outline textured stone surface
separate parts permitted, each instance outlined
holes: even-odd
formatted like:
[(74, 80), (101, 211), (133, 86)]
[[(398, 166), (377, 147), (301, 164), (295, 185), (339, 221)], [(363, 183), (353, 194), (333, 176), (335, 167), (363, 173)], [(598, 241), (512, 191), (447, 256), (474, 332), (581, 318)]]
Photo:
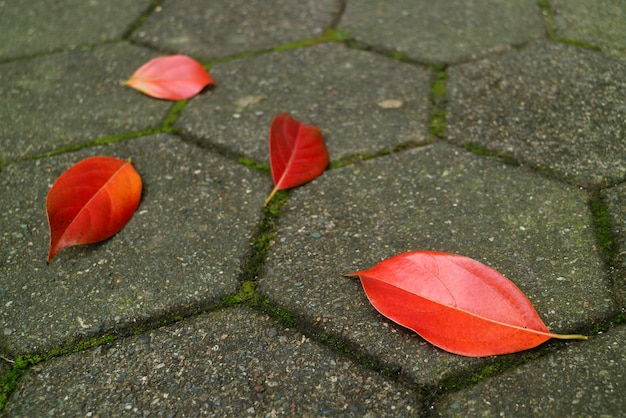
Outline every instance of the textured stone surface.
[(367, 44), (390, 50), (401, 51), (422, 62), (435, 63), (458, 62), (536, 40), (545, 38), (545, 32), (539, 7), (534, 0), (443, 0), (428, 2), (418, 2), (411, 0), (398, 0), (391, 2), (384, 0), (349, 0), (339, 28), (347, 30), (350, 36)]
[[(210, 71), (218, 84), (213, 91), (189, 104), (176, 125), (185, 133), (198, 139), (201, 143), (225, 148), (232, 152), (263, 162), (268, 160), (268, 140), (270, 123), (278, 113), (289, 112), (302, 122), (318, 126), (324, 135), (332, 161), (350, 154), (372, 153), (401, 144), (426, 142), (428, 135), (428, 105), (430, 73), (421, 68), (395, 62), (384, 57), (348, 49), (338, 44), (326, 44), (317, 46), (271, 54), (215, 65)], [(398, 103), (390, 107), (389, 100)]]
[(0, 114), (12, 123), (0, 124), (0, 159), (5, 161), (20, 159), (45, 152), (61, 146), (85, 144), (101, 137), (133, 131), (138, 131), (160, 126), (170, 106), (170, 102), (155, 100), (127, 87), (120, 86), (136, 69), (156, 54), (140, 48), (121, 43), (120, 44), (99, 46), (91, 50), (65, 52), (31, 59), (26, 66), (22, 61), (0, 64)]
[(14, 393), (4, 413), (14, 417), (29, 417), (51, 414), (118, 416), (126, 415), (183, 416), (409, 416), (420, 412), (419, 398), (409, 389), (379, 376), (316, 344), (299, 332), (282, 328), (266, 317), (260, 317), (250, 310), (240, 308), (220, 311), (71, 356), (52, 360), (31, 370)]
[(561, 0), (552, 0), (550, 4), (553, 10), (557, 36), (589, 43), (610, 51), (626, 53), (626, 6), (622, 0), (579, 0), (575, 1)]
[(626, 338), (626, 326), (620, 326), (605, 334), (595, 336), (588, 341), (570, 343), (556, 354), (552, 354), (504, 373), (444, 398), (436, 408), (437, 416), (453, 416), (457, 417), (476, 416), (570, 416), (574, 410), (576, 416), (592, 416), (615, 417), (623, 415), (624, 405), (621, 395), (626, 391), (626, 348), (623, 343)]
[[(166, 135), (160, 135), (16, 165), (0, 173), (0, 279), (0, 347), (5, 347), (13, 353), (42, 352), (81, 337), (87, 337), (165, 315), (170, 317), (218, 302), (223, 295), (236, 291), (242, 261), (248, 255), (249, 241), (259, 219), (262, 201), (271, 184), (269, 180), (242, 166), (196, 149)], [(108, 155), (131, 160), (144, 181), (142, 200), (134, 216), (121, 232), (102, 243), (63, 249), (48, 266), (45, 262), (49, 240), (45, 209), (45, 198), (52, 183), (67, 168), (89, 155)]]
[(340, 0), (215, 0), (208, 2), (200, 0), (178, 0), (174, 2), (165, 2), (162, 8), (150, 17), (144, 25), (133, 35), (133, 39), (167, 51), (176, 51), (192, 55), (201, 59), (217, 58), (244, 52), (270, 49), (288, 43), (309, 39), (319, 36), (333, 24), (340, 9)]
[(124, 0), (92, 1), (75, 0), (57, 0), (28, 2), (28, 7), (23, 7), (26, 3), (15, 1), (0, 1), (0, 26), (2, 30), (0, 46), (0, 60), (33, 55), (59, 50), (105, 42), (121, 38), (151, 5), (151, 0), (135, 0), (131, 2)]
[(477, 145), (497, 154), (509, 155), (525, 164), (538, 167), (544, 171), (580, 185), (606, 185), (626, 178), (626, 143), (623, 139), (626, 132), (626, 106), (623, 99), (626, 93), (626, 61), (560, 44), (543, 44), (520, 51), (451, 68), (448, 73), (448, 138), (456, 143)]
[(554, 332), (568, 332), (611, 311), (610, 296), (601, 261), (596, 253), (592, 222), (584, 192), (500, 163), (455, 150), (446, 145), (436, 145), (357, 164), (328, 172), (308, 186), (294, 191), (281, 219), (275, 245), (268, 256), (266, 274), (260, 278), (259, 290), (330, 333), (341, 335), (356, 343), (365, 351), (400, 367), (416, 381), (427, 383), (475, 362), (442, 352), (425, 343), (411, 332), (394, 327), (380, 317), (368, 303), (359, 283), (340, 275), (368, 268), (388, 257), (411, 250), (434, 250), (461, 254), (478, 260), (496, 269), (514, 282), (529, 298), (548, 327)]

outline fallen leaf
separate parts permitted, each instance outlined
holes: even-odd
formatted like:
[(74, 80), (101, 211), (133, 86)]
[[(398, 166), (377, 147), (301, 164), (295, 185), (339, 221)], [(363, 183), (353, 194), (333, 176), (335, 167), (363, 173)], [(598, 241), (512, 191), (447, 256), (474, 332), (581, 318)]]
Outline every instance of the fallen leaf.
[(403, 103), (402, 101), (393, 99), (387, 99), (389, 100), (384, 100), (376, 104), (381, 107), (387, 109), (393, 109), (402, 107)]
[(206, 86), (215, 82), (200, 63), (185, 55), (171, 55), (152, 59), (142, 66), (123, 84), (127, 85), (152, 97), (171, 100), (181, 100), (190, 98), (196, 95)]
[(525, 295), (509, 280), (493, 269), (467, 257), (446, 253), (429, 251), (406, 252), (385, 260), (369, 269), (347, 275), (359, 276), (365, 292), (373, 306), (383, 315), (397, 323), (412, 330), (437, 347), (456, 354), (474, 357), (512, 353), (535, 347), (551, 338), (568, 339), (587, 339), (580, 335), (562, 335), (550, 333)]
[(50, 234), (50, 247), (47, 261), (50, 262), (61, 249), (74, 245), (98, 242), (110, 237), (122, 229), (131, 218), (140, 201), (142, 186), (141, 178), (129, 162), (110, 157), (89, 157), (71, 167), (59, 176), (48, 193), (46, 204)]
[(275, 117), (270, 127), (269, 150), (272, 175), (275, 186), (271, 193), (264, 202), (265, 207), (278, 190), (290, 188), (303, 184), (314, 179), (323, 173), (329, 162), (329, 156), (320, 130), (316, 127), (304, 124), (296, 120), (287, 113), (281, 113)]

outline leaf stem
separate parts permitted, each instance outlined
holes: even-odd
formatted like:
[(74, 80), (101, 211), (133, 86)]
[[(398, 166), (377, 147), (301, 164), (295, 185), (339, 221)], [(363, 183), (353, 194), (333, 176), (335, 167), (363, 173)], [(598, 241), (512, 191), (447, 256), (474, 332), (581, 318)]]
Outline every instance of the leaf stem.
[(583, 335), (575, 334), (552, 334), (551, 332), (550, 336), (553, 338), (560, 339), (569, 339), (586, 340), (589, 338), (588, 337)]
[(275, 194), (278, 190), (278, 189), (279, 188), (275, 187), (270, 194), (265, 200), (263, 206), (264, 207), (266, 207), (268, 203), (269, 203)]

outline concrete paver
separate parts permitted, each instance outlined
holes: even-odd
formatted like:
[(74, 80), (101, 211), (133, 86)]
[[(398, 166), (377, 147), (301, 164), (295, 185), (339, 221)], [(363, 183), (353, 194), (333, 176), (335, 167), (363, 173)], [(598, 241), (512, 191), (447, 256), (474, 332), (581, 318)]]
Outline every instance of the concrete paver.
[(554, 15), (556, 34), (561, 37), (602, 47), (610, 52), (612, 51), (624, 53), (626, 48), (626, 10), (622, 1), (618, 0), (579, 0), (575, 1), (553, 0), (550, 5)]
[[(46, 352), (54, 347), (68, 344), (76, 340), (154, 320), (161, 316), (173, 317), (218, 303), (222, 297), (236, 291), (242, 264), (248, 255), (249, 242), (261, 215), (261, 204), (271, 185), (269, 179), (245, 167), (211, 154), (206, 154), (174, 137), (159, 135), (16, 165), (0, 172), (0, 221), (1, 299), (0, 328), (3, 334), (3, 348), (13, 354)], [(132, 219), (120, 233), (100, 244), (63, 249), (47, 266), (48, 229), (45, 211), (45, 197), (51, 184), (67, 168), (90, 155), (107, 155), (125, 159), (131, 158), (144, 183), (141, 203)]]
[[(563, 1), (445, 0), (434, 2), (336, 0), (200, 1), (137, 2), (65, 0), (52, 3), (0, 2), (0, 22), (7, 36), (0, 49), (0, 287), (0, 416), (90, 415), (223, 416), (456, 416), (467, 415), (618, 416), (626, 407), (623, 395), (626, 220), (624, 95), (626, 59), (621, 31), (623, 16), (616, 1)], [(523, 290), (551, 331), (586, 333), (589, 341), (552, 341), (528, 352), (478, 359), (450, 355), (379, 315), (368, 302), (358, 280), (340, 275), (369, 267), (387, 257), (415, 249), (449, 251), (472, 257), (501, 271)], [(44, 201), (53, 180), (70, 165), (95, 154), (130, 158), (145, 182), (140, 207), (124, 230), (102, 243), (66, 249), (46, 266), (48, 238)], [(319, 179), (283, 194), (266, 210), (261, 204), (271, 188), (271, 176), (242, 164), (267, 162), (268, 129), (274, 115), (286, 111), (322, 130), (334, 164)], [(184, 104), (156, 100), (119, 84), (150, 58), (174, 53), (190, 54), (206, 64), (217, 83)]]
[(122, 416), (127, 415), (154, 416), (318, 416), (346, 415), (374, 417), (392, 414), (409, 416), (420, 412), (422, 407), (418, 396), (409, 389), (353, 364), (329, 350), (318, 345), (296, 330), (282, 328), (267, 317), (259, 316), (247, 309), (238, 308), (208, 314), (105, 346), (47, 362), (30, 370), (24, 378), (25, 385), (14, 393), (4, 413), (16, 417), (31, 417), (43, 414), (52, 415)]
[[(386, 58), (361, 51), (351, 50), (339, 44), (325, 44), (215, 65), (210, 72), (220, 87), (213, 92), (190, 103), (176, 125), (184, 133), (207, 145), (217, 145), (260, 162), (267, 161), (269, 127), (274, 116), (282, 112), (289, 112), (302, 122), (318, 126), (323, 133), (332, 161), (352, 154), (373, 153), (407, 143), (425, 143), (428, 139), (428, 115), (431, 73), (424, 69), (396, 63)], [(390, 107), (385, 103), (395, 103)]]
[(626, 336), (626, 326), (620, 326), (581, 344), (572, 344), (555, 354), (549, 355), (444, 398), (436, 408), (438, 416), (454, 416), (458, 417), (473, 416), (590, 416), (617, 417), (623, 414), (623, 402), (620, 398), (626, 389), (626, 351), (623, 347)]
[(283, 44), (295, 42), (320, 36), (326, 29), (330, 28), (338, 16), (341, 8), (341, 2), (337, 0), (225, 0), (207, 2), (200, 0), (178, 0), (161, 6), (132, 37), (136, 41), (167, 51), (189, 54), (204, 60), (233, 55), (245, 52), (271, 49)]
[(358, 282), (344, 278), (340, 275), (369, 268), (383, 259), (405, 251), (432, 250), (463, 254), (488, 264), (515, 282), (530, 299), (552, 332), (566, 333), (597, 317), (607, 315), (612, 309), (611, 299), (601, 260), (595, 252), (596, 245), (586, 194), (573, 187), (550, 181), (525, 171), (439, 144), (334, 170), (305, 187), (294, 191), (281, 218), (275, 244), (268, 255), (267, 274), (259, 279), (259, 290), (329, 333), (342, 336), (355, 343), (364, 351), (400, 367), (410, 378), (422, 383), (431, 383), (456, 369), (476, 366), (474, 361), (445, 353), (419, 341), (411, 332), (390, 327), (369, 304)]
[(74, 146), (91, 142), (101, 137), (159, 127), (172, 104), (164, 101), (150, 100), (140, 93), (127, 87), (122, 89), (119, 84), (127, 79), (139, 66), (157, 55), (153, 52), (123, 43), (98, 46), (86, 51), (71, 51), (34, 58), (25, 66), (23, 60), (0, 64), (0, 95), (5, 99), (0, 102), (0, 112), (12, 123), (0, 125), (0, 158), (6, 162), (18, 160), (49, 151), (61, 146)]
[(80, 47), (120, 39), (152, 4), (151, 0), (138, 0), (131, 2), (123, 0), (112, 0), (104, 2), (90, 1), (58, 0), (53, 2), (31, 2), (27, 4), (19, 2), (5, 1), (0, 2), (0, 25), (2, 32), (0, 46), (0, 61), (18, 57), (31, 56), (63, 49)]
[(399, 51), (420, 62), (441, 64), (468, 60), (493, 52), (505, 50), (513, 46), (545, 38), (545, 32), (540, 9), (534, 0), (519, 0), (514, 2), (503, 0), (460, 0), (429, 2), (417, 2), (410, 0), (403, 0), (390, 2), (383, 0), (352, 0), (347, 2), (346, 10), (339, 27), (346, 30), (351, 36), (367, 44), (387, 49)]
[(449, 139), (458, 143), (482, 146), (493, 153), (511, 156), (523, 163), (551, 172), (569, 182), (586, 186), (611, 184), (626, 179), (626, 143), (622, 140), (626, 127), (626, 108), (622, 99), (626, 91), (621, 74), (626, 73), (625, 60), (560, 44), (542, 44), (516, 52), (451, 68), (448, 74), (448, 129)]

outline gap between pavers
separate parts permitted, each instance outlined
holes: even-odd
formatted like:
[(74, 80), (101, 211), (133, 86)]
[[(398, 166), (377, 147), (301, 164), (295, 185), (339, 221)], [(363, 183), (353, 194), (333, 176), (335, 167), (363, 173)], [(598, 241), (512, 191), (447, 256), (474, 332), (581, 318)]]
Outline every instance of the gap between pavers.
[(53, 359), (33, 367), (20, 380), (2, 413), (12, 416), (43, 416), (56, 413), (118, 416), (130, 413), (149, 415), (166, 414), (241, 416), (288, 415), (295, 416), (351, 415), (356, 416), (407, 416), (423, 412), (420, 397), (410, 389), (361, 367), (315, 343), (297, 331), (280, 327), (267, 316), (260, 315), (244, 307), (236, 307), (206, 314), (79, 353)]
[[(242, 263), (249, 254), (250, 240), (261, 217), (263, 200), (271, 188), (271, 179), (243, 166), (185, 143), (170, 135), (160, 134), (11, 166), (0, 173), (0, 189), (7, 191), (0, 195), (0, 325), (0, 347), (11, 355), (46, 352), (55, 347), (67, 345), (77, 340), (118, 330), (125, 330), (213, 306), (224, 296), (237, 290)], [(45, 207), (46, 196), (54, 180), (68, 167), (90, 155), (106, 155), (126, 159), (130, 158), (143, 180), (142, 200), (132, 219), (117, 235), (101, 243), (63, 249), (48, 266), (46, 260), (49, 238)]]
[(274, 245), (268, 255), (265, 274), (260, 277), (258, 291), (280, 304), (290, 308), (295, 317), (308, 322), (319, 332), (344, 338), (367, 355), (375, 357), (418, 383), (435, 384), (440, 378), (478, 367), (483, 361), (449, 354), (432, 346), (413, 333), (384, 320), (368, 302), (359, 282), (340, 275), (369, 268), (383, 259), (407, 251), (427, 249), (461, 254), (478, 260), (496, 269), (514, 282), (529, 298), (548, 327), (554, 332), (568, 333), (580, 327), (588, 327), (612, 312), (613, 304), (602, 261), (597, 253), (592, 216), (587, 205), (588, 195), (580, 189), (541, 177), (522, 168), (505, 165), (497, 160), (476, 156), (444, 144), (436, 144), (329, 171), (307, 186), (293, 191), (282, 212)]

